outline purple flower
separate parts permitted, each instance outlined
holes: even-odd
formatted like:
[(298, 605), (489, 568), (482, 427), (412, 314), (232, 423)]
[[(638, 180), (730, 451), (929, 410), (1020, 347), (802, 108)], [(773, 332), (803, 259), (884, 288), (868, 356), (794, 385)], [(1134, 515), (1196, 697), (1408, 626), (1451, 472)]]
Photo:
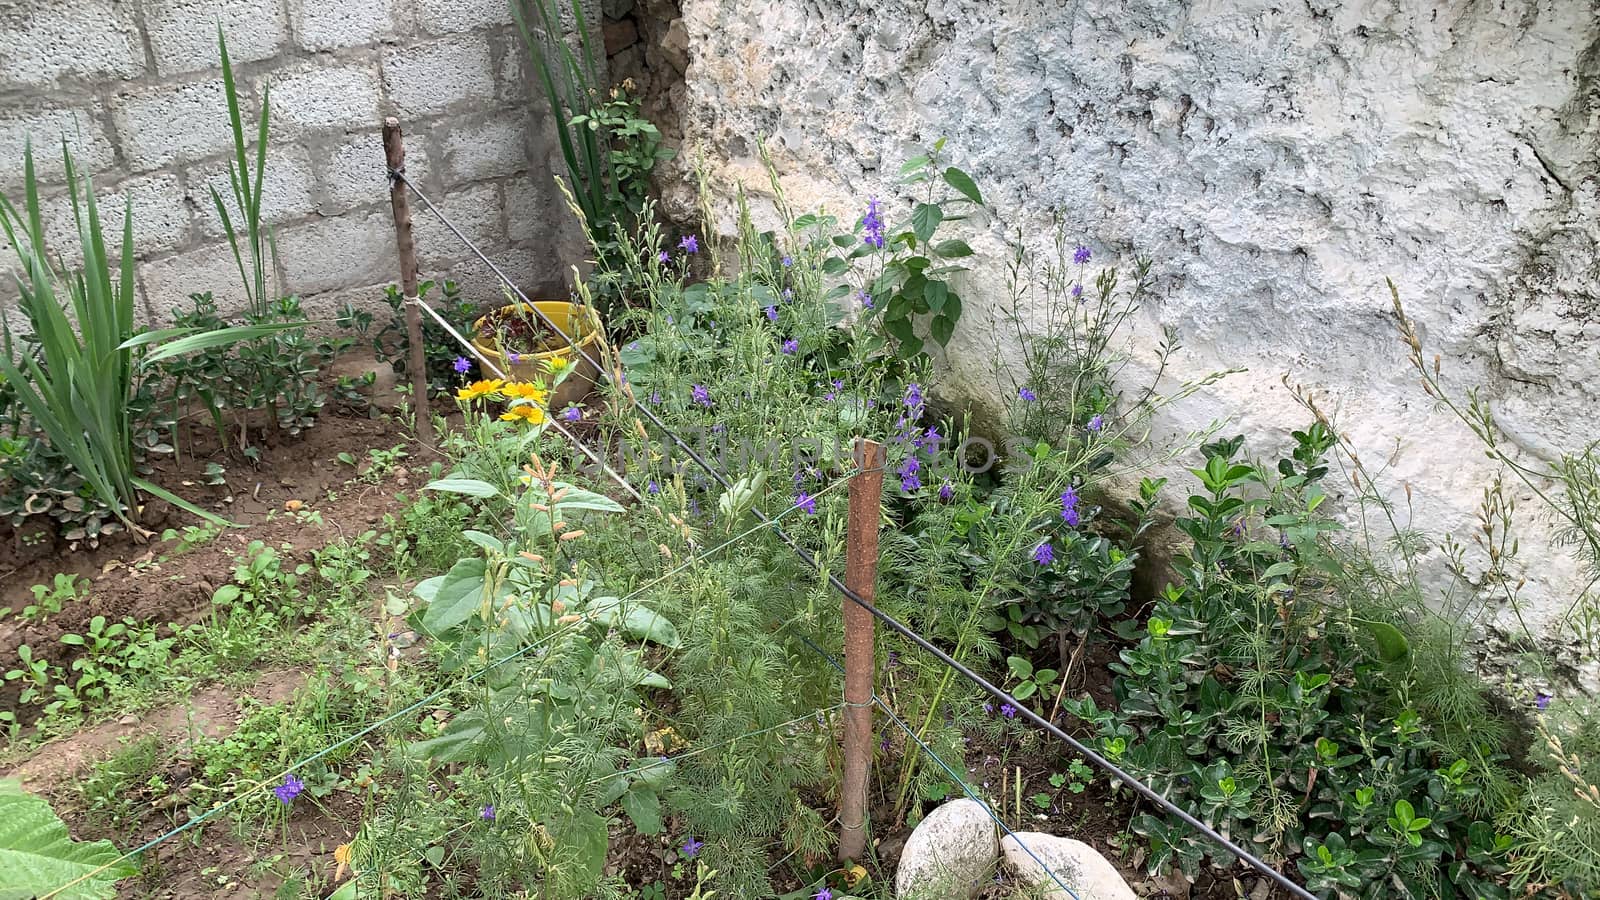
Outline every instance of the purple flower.
[(659, 494), (660, 490), (659, 484), (653, 479), (647, 483), (647, 492), (652, 495)]
[(884, 224), (879, 213), (877, 198), (873, 197), (869, 199), (868, 210), (862, 221), (865, 243), (879, 249), (885, 246)]
[(1013, 705), (1008, 703), (1002, 705), (1000, 709), (1001, 715), (1009, 719), (1014, 718), (1017, 711)]
[(1035, 392), (1029, 388), (1024, 387), (1019, 389), (1018, 394), (1019, 399), (1028, 402), (1033, 402), (1037, 400), (1037, 396)]
[(1083, 293), (1083, 288), (1081, 284), (1075, 284), (1070, 291), (1072, 298), (1081, 300)]
[(657, 254), (657, 259), (659, 263), (664, 264), (668, 263), (670, 260), (670, 252), (663, 250)]
[(782, 343), (781, 348), (782, 352), (786, 355), (793, 355), (799, 350), (799, 344), (798, 340), (794, 338), (790, 338)]
[(941, 501), (947, 502), (953, 498), (953, 486), (951, 482), (946, 480), (941, 486), (938, 492), (938, 496)]
[(1546, 692), (1540, 691), (1536, 697), (1535, 705), (1541, 712), (1547, 709), (1553, 697)]
[(889, 668), (894, 668), (898, 667), (900, 663), (899, 654), (897, 650), (889, 650), (887, 656), (887, 664)]
[(452, 366), (455, 372), (460, 373), (465, 373), (470, 370), (471, 364), (469, 360), (464, 357), (457, 357), (454, 361)]
[(1098, 433), (1103, 429), (1104, 425), (1103, 415), (1095, 414), (1089, 421), (1086, 426), (1088, 430), (1093, 433)]
[(872, 309), (874, 306), (873, 300), (871, 296), (865, 289), (858, 291), (858, 296), (861, 301), (863, 308), (868, 309)]
[(514, 365), (520, 363), (521, 359), (520, 354), (513, 352), (509, 352), (507, 355), (508, 362)]
[(1062, 508), (1061, 516), (1069, 526), (1076, 527), (1080, 524), (1081, 518), (1078, 508), (1079, 496), (1075, 489), (1069, 484), (1060, 497)]
[(778, 321), (779, 316), (778, 311), (775, 305), (770, 305), (765, 308), (765, 314), (768, 320), (774, 322)]
[(495, 821), (495, 808), (493, 804), (487, 804), (481, 809), (480, 818), (487, 821)]
[(682, 854), (686, 858), (692, 859), (696, 857), (704, 846), (704, 842), (695, 840), (691, 835), (680, 849)]
[(577, 406), (569, 406), (562, 412), (562, 418), (569, 422), (577, 422), (583, 420), (583, 413)]
[(794, 296), (793, 290), (789, 288), (785, 288), (782, 292), (782, 297), (786, 303), (793, 300)]
[(816, 503), (815, 498), (804, 492), (800, 492), (795, 499), (795, 507), (805, 512), (810, 515), (816, 515)]
[(983, 708), (986, 714), (994, 714), (995, 708), (992, 702), (987, 702), (983, 704)]
[(680, 242), (679, 247), (689, 254), (693, 254), (697, 252), (698, 248), (698, 242), (696, 236), (691, 234), (684, 237)]
[(792, 266), (793, 262), (792, 257), (787, 255), (782, 258), (781, 263), (783, 267), (787, 268)]
[(915, 411), (920, 409), (924, 404), (924, 398), (919, 384), (913, 383), (908, 386), (902, 402), (904, 406)]
[(696, 384), (692, 386), (691, 394), (693, 401), (707, 408), (711, 407), (713, 403), (709, 396), (709, 391), (702, 385)]
[(1044, 542), (1034, 551), (1032, 559), (1041, 566), (1047, 566), (1053, 563), (1054, 559), (1054, 553), (1052, 545), (1048, 542)]
[(662, 398), (659, 390), (653, 390), (649, 398), (649, 402), (653, 405), (660, 405)]
[(813, 900), (833, 900), (833, 893), (831, 888), (824, 886), (813, 896)]
[(274, 788), (273, 791), (279, 801), (286, 806), (291, 804), (305, 789), (304, 782), (293, 774), (289, 773), (285, 775), (283, 784)]
[(1089, 248), (1080, 245), (1075, 250), (1073, 257), (1074, 263), (1080, 265), (1086, 264), (1090, 261), (1092, 254)]
[(902, 480), (901, 485), (903, 491), (910, 492), (920, 489), (922, 484), (917, 474), (920, 468), (920, 462), (914, 457), (908, 457), (897, 471)]

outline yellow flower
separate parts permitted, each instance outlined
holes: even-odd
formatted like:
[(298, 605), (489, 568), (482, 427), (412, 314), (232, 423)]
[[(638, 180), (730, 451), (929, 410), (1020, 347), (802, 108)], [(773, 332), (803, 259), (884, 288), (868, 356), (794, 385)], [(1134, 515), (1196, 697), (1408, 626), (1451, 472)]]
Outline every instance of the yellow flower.
[(557, 356), (549, 359), (547, 363), (548, 368), (551, 373), (558, 373), (571, 364), (571, 359), (564, 356)]
[(460, 389), (457, 394), (457, 399), (463, 401), (469, 401), (492, 395), (500, 391), (505, 382), (497, 379), (491, 380), (480, 380)]
[(504, 386), (502, 392), (507, 398), (528, 400), (537, 403), (543, 403), (549, 393), (537, 384), (526, 382), (513, 382)]
[(537, 406), (529, 404), (513, 406), (499, 417), (502, 421), (522, 421), (531, 425), (542, 424), (545, 420), (545, 413), (543, 409)]

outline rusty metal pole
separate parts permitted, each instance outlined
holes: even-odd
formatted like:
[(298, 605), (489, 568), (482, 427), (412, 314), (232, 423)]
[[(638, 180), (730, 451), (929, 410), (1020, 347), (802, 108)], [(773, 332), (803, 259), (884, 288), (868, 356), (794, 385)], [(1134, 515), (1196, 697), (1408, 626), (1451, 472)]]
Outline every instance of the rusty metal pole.
[[(408, 367), (411, 371), (413, 402), (419, 439), (427, 447), (435, 447), (436, 443), (427, 392), (428, 382), (420, 312), (416, 304), (421, 302), (418, 296), (418, 270), (413, 232), (413, 223), (405, 184), (399, 178), (390, 177), (390, 196), (396, 235), (406, 329), (409, 346)], [(388, 171), (404, 173), (405, 169), (405, 155), (399, 118), (387, 117), (384, 122), (382, 137)]]
[[(837, 857), (842, 861), (860, 860), (866, 855), (868, 774), (873, 752), (874, 638), (875, 620), (869, 611), (846, 597), (843, 601), (845, 687), (843, 777), (840, 804), (841, 833)], [(858, 471), (849, 485), (849, 502), (846, 585), (861, 598), (871, 603), (875, 597), (884, 453), (881, 443), (857, 438), (854, 455)]]

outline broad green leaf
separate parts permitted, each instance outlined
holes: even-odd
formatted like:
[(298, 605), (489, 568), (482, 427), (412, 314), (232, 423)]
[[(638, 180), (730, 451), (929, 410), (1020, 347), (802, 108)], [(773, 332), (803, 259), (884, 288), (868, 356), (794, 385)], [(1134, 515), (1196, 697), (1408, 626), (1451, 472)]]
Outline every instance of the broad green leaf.
[(586, 608), (596, 621), (609, 627), (615, 627), (636, 638), (650, 640), (670, 648), (677, 648), (681, 643), (681, 638), (674, 624), (661, 614), (637, 602), (630, 604), (627, 609), (622, 609), (620, 597), (600, 597), (590, 601)]
[(842, 258), (834, 256), (830, 256), (824, 262), (822, 268), (824, 273), (830, 275), (838, 275), (843, 273), (847, 270), (848, 266), (847, 262)]
[(1409, 643), (1402, 633), (1392, 625), (1380, 622), (1367, 622), (1366, 627), (1374, 636), (1380, 658), (1387, 662), (1397, 662), (1406, 658), (1409, 653)]
[[(144, 357), (144, 363), (148, 364), (174, 357), (218, 347), (256, 340), (283, 331), (305, 328), (307, 323), (299, 321), (282, 322), (230, 327), (206, 331), (175, 339), (159, 346)], [(118, 349), (127, 349), (149, 341), (142, 340), (149, 334), (135, 337), (120, 345)]]
[(615, 501), (604, 495), (568, 485), (564, 487), (566, 493), (556, 504), (557, 511), (563, 513), (585, 510), (618, 513), (624, 512), (624, 508)]
[(965, 241), (958, 239), (950, 239), (938, 243), (934, 248), (934, 252), (938, 257), (949, 259), (967, 257), (973, 255), (973, 250)]
[(498, 495), (500, 491), (494, 486), (481, 480), (461, 478), (447, 478), (430, 482), (424, 486), (424, 490), (431, 490), (461, 494), (478, 498), (490, 498)]
[(475, 530), (467, 529), (462, 532), (464, 537), (481, 548), (496, 553), (503, 554), (505, 549), (502, 541), (490, 535)]
[(444, 583), (447, 577), (446, 575), (439, 575), (427, 579), (417, 584), (413, 589), (413, 594), (426, 602), (430, 603), (436, 598), (439, 587)]
[(949, 316), (941, 314), (934, 317), (929, 323), (930, 336), (941, 346), (946, 346), (953, 335), (955, 323)]
[(590, 881), (598, 881), (604, 869), (609, 846), (608, 821), (590, 810), (576, 809), (569, 817), (557, 819), (549, 824), (549, 829), (558, 846), (575, 854), (577, 863), (585, 869)]
[(639, 834), (646, 835), (654, 835), (660, 833), (662, 827), (660, 798), (655, 790), (643, 785), (635, 785), (626, 791), (619, 800), (624, 811), (632, 821)]
[(435, 738), (409, 743), (405, 751), (411, 758), (426, 760), (430, 759), (441, 763), (465, 761), (473, 757), (474, 745), (483, 735), (484, 725), (482, 714), (475, 711), (462, 712), (451, 721), (444, 733)]
[(45, 800), (26, 793), (17, 780), (0, 780), (0, 900), (20, 900), (50, 893), (57, 898), (106, 898), (114, 896), (116, 881), (136, 873), (137, 867), (131, 861), (119, 860), (120, 854), (110, 841), (73, 842), (65, 824), (58, 818)]
[(941, 312), (949, 296), (949, 287), (944, 281), (929, 280), (923, 288), (923, 295), (929, 310), (936, 314)]
[(975, 183), (967, 173), (955, 167), (947, 167), (943, 174), (945, 182), (973, 203), (982, 205), (983, 201), (978, 188)]
[(913, 230), (919, 241), (926, 243), (936, 230), (943, 217), (943, 212), (937, 204), (920, 203), (913, 209), (912, 220)]
[(436, 634), (446, 631), (463, 623), (477, 611), (481, 603), (486, 569), (484, 561), (476, 558), (459, 560), (444, 577), (444, 581), (438, 587), (423, 616), (422, 623), (427, 630)]

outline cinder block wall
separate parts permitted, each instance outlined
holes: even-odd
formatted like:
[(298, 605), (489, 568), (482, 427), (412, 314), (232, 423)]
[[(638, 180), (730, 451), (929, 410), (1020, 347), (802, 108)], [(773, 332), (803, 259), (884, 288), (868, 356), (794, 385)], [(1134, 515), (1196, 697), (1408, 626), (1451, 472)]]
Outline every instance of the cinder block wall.
[[(565, 272), (582, 255), (577, 230), (551, 178), (560, 159), (545, 104), (533, 92), (525, 50), (503, 0), (0, 0), (0, 191), (20, 205), (25, 139), (31, 136), (47, 202), (48, 229), (57, 250), (70, 260), (76, 249), (59, 148), (65, 136), (81, 169), (92, 174), (107, 220), (119, 230), (124, 199), (132, 197), (141, 307), (151, 323), (162, 323), (194, 292), (212, 291), (225, 310), (243, 304), (240, 278), (209, 194), (210, 185), (228, 197), (226, 166), (232, 147), (216, 45), (217, 23), (225, 28), (237, 79), (252, 111), (270, 83), (272, 127), (263, 207), (277, 238), (280, 290), (300, 295), (315, 315), (331, 315), (346, 298), (371, 309), (398, 274), (380, 135), (384, 115), (398, 115), (406, 132), (408, 171), (525, 290), (565, 295)], [(501, 292), (488, 270), (414, 203), (420, 263), (424, 277), (454, 276), (474, 298), (496, 300)], [(15, 256), (0, 237), (0, 304), (13, 317)]]

